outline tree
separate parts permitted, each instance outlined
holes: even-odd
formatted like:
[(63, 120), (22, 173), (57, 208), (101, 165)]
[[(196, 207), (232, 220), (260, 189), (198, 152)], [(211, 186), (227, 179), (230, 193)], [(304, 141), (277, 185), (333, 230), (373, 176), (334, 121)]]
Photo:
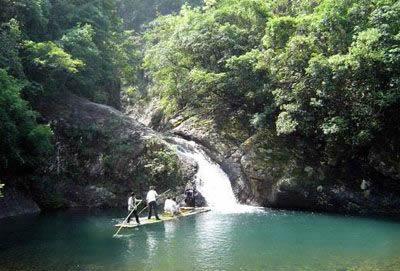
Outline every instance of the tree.
[(0, 29), (0, 68), (6, 69), (12, 74), (18, 77), (24, 78), (23, 66), (19, 54), (19, 44), (21, 40), (21, 32), (19, 24), (15, 19), (11, 19), (8, 23), (1, 24)]
[(0, 164), (0, 170), (3, 176), (11, 173), (18, 174), (31, 170), (41, 162), (41, 156), (43, 159), (51, 149), (51, 137), (52, 133), (49, 126), (36, 124), (37, 113), (31, 110), (27, 102), (21, 98), (20, 93), (25, 82), (15, 79), (9, 75), (4, 69), (0, 69)]
[(252, 133), (269, 131), (282, 138), (295, 138), (307, 143), (307, 150), (312, 149), (319, 154), (321, 162), (345, 163), (360, 153), (366, 153), (376, 140), (397, 133), (394, 115), (399, 114), (400, 92), (399, 65), (400, 5), (399, 1), (363, 0), (316, 0), (294, 1), (221, 0), (208, 2), (204, 9), (184, 7), (178, 15), (159, 17), (145, 34), (146, 40), (144, 66), (152, 81), (152, 94), (162, 97), (166, 111), (172, 114), (178, 110), (190, 110), (207, 115), (224, 123), (241, 123), (240, 129), (247, 129)]
[(78, 59), (75, 59), (60, 46), (52, 41), (46, 42), (41, 42), (37, 43), (32, 41), (26, 41), (23, 48), (26, 50), (27, 54), (26, 58), (28, 73), (31, 80), (41, 83), (47, 92), (51, 92), (65, 90), (66, 84), (71, 75), (78, 73), (79, 70), (84, 67), (84, 62)]

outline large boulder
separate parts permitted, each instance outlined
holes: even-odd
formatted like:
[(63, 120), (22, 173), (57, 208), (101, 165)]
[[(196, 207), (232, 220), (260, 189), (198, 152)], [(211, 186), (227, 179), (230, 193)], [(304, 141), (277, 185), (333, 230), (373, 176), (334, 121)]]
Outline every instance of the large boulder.
[[(323, 163), (318, 159), (318, 154), (307, 150), (307, 145), (302, 146), (303, 143), (294, 141), (292, 145), (273, 135), (264, 133), (255, 135), (242, 144), (240, 148), (241, 154), (240, 164), (251, 188), (254, 201), (261, 205), (276, 208), (307, 210), (314, 211), (391, 216), (400, 216), (400, 199), (398, 195), (398, 183), (396, 191), (396, 172), (394, 163), (386, 162), (388, 170), (384, 170), (381, 158), (380, 167), (374, 166), (379, 170), (377, 174), (368, 164), (342, 165), (338, 167)], [(375, 165), (378, 163), (371, 163), (372, 159), (378, 157), (370, 155), (370, 163)]]
[(387, 191), (383, 192), (376, 189), (364, 191), (362, 189), (356, 190), (343, 184), (335, 184), (323, 186), (321, 185), (311, 185), (307, 186), (294, 182), (289, 179), (283, 179), (274, 185), (267, 197), (267, 205), (271, 207), (280, 208), (340, 213), (367, 215), (378, 215), (392, 217), (400, 217), (400, 198), (395, 194)]
[(133, 190), (143, 197), (149, 185), (156, 185), (159, 191), (170, 189), (183, 189), (188, 178), (192, 175), (190, 167), (180, 161), (177, 156), (160, 135), (136, 120), (111, 107), (94, 103), (71, 94), (66, 94), (61, 97), (54, 97), (37, 106), (45, 122), (50, 124), (54, 132), (55, 148), (54, 154), (49, 161), (40, 181), (34, 184), (35, 198), (44, 208), (75, 207), (112, 207), (126, 204), (126, 196)]

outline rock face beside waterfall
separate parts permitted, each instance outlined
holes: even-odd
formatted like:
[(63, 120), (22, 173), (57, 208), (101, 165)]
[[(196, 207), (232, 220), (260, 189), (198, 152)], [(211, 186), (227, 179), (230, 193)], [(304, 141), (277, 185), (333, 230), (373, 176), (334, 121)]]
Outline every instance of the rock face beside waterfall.
[(155, 130), (165, 133), (170, 133), (174, 135), (185, 139), (194, 141), (204, 147), (204, 151), (215, 161), (219, 164), (224, 171), (229, 175), (234, 193), (240, 202), (256, 205), (258, 203), (246, 176), (245, 175), (241, 165), (240, 160), (243, 154), (240, 149), (240, 145), (228, 139), (217, 132), (211, 121), (202, 119), (192, 115), (188, 115), (184, 112), (178, 112), (173, 119), (165, 117), (157, 100), (154, 98), (148, 103), (138, 103), (133, 106), (128, 106), (124, 109), (130, 117), (137, 118), (144, 124)]
[(240, 161), (241, 167), (251, 187), (255, 201), (265, 206), (280, 208), (297, 209), (328, 212), (335, 212), (357, 214), (393, 216), (400, 216), (399, 183), (394, 179), (390, 178), (375, 170), (367, 163), (357, 163), (353, 165), (343, 165), (339, 167), (319, 163), (317, 158), (311, 153), (304, 153), (303, 146), (296, 146), (288, 147), (275, 137), (266, 135), (258, 135), (249, 139), (241, 145), (240, 150), (242, 154)]
[(335, 166), (319, 163), (316, 153), (304, 152), (304, 147), (297, 144), (290, 145), (275, 136), (263, 134), (254, 136), (240, 146), (243, 153), (240, 163), (253, 191), (257, 202), (270, 207), (356, 214), (394, 216), (400, 216), (400, 209), (399, 186), (396, 180), (386, 177), (380, 172), (376, 172), (369, 164), (359, 163), (359, 164)]

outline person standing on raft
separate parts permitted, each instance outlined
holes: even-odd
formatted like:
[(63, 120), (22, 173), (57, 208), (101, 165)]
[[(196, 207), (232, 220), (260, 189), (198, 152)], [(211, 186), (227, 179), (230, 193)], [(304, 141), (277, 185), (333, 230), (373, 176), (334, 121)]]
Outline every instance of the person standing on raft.
[(142, 200), (138, 200), (135, 196), (135, 194), (133, 191), (128, 199), (128, 211), (130, 215), (129, 215), (127, 219), (127, 222), (129, 225), (132, 215), (134, 215), (136, 220), (137, 224), (141, 224), (140, 223), (137, 211), (137, 206), (141, 201)]
[(152, 215), (152, 210), (154, 210), (154, 213), (157, 220), (161, 220), (160, 219), (158, 216), (157, 209), (157, 205), (156, 200), (158, 196), (157, 191), (156, 193), (155, 188), (154, 186), (150, 186), (149, 190), (146, 197), (146, 200), (148, 204), (148, 219), (150, 219)]
[(185, 202), (187, 206), (187, 207), (191, 207), (195, 208), (195, 197), (197, 193), (195, 186), (189, 185), (185, 188), (185, 196), (186, 194)]

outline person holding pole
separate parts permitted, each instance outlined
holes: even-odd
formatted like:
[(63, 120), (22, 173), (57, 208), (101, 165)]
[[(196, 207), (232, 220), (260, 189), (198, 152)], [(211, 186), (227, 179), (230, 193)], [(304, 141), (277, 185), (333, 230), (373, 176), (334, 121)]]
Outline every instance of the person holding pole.
[[(114, 235), (114, 237), (118, 236), (118, 234), (124, 226), (125, 224), (125, 220), (126, 222), (128, 218), (131, 214), (130, 212), (126, 218), (125, 218), (123, 223), (120, 224), (119, 228)], [(149, 207), (149, 205), (145, 205), (147, 206), (143, 208), (137, 215), (140, 215), (143, 211)], [(131, 212), (135, 211), (136, 213), (136, 209), (138, 206), (142, 201), (143, 200), (139, 200), (139, 203), (135, 205), (137, 207), (135, 208), (131, 211)], [(160, 196), (164, 194), (165, 194), (171, 190), (169, 188), (168, 190), (161, 194)], [(134, 198), (135, 197), (131, 198), (134, 199)], [(154, 188), (153, 189), (154, 191)]]
[(156, 200), (158, 196), (157, 191), (156, 193), (155, 188), (154, 186), (150, 186), (146, 198), (146, 200), (148, 204), (148, 219), (150, 219), (152, 215), (152, 210), (154, 210), (154, 213), (157, 220), (161, 220), (160, 219), (158, 216), (157, 209), (157, 205)]
[(129, 214), (127, 220), (127, 222), (129, 225), (132, 215), (134, 215), (136, 220), (137, 224), (141, 224), (140, 223), (137, 211), (137, 207), (141, 201), (142, 200), (138, 200), (135, 196), (135, 194), (133, 191), (128, 199), (128, 210)]

